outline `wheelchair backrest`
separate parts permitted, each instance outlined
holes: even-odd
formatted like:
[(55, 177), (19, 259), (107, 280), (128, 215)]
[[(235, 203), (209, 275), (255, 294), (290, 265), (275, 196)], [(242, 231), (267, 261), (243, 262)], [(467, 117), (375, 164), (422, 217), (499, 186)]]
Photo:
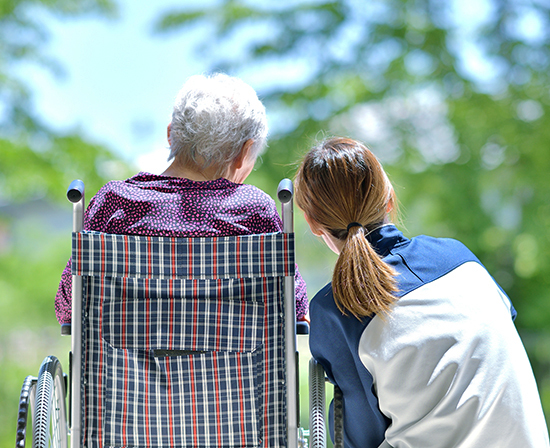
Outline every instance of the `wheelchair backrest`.
[(215, 238), (176, 238), (115, 235), (92, 232), (74, 232), (73, 237), (72, 268), (75, 275), (82, 276), (82, 438), (83, 446), (212, 447), (281, 447), (286, 445), (284, 330), (285, 315), (283, 278), (294, 275), (294, 235), (281, 233)]

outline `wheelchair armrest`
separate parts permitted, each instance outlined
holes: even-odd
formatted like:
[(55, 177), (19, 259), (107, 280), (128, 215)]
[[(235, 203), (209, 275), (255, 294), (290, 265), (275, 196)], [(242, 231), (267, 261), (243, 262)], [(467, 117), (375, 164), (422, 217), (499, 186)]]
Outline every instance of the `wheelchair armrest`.
[(296, 324), (296, 334), (299, 335), (308, 335), (309, 333), (309, 325), (307, 321), (297, 321)]

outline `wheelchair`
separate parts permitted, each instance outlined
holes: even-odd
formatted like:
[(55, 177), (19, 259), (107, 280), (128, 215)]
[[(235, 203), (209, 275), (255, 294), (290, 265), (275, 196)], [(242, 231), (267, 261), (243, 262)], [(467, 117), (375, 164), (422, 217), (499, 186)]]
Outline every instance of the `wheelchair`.
[[(294, 284), (293, 186), (289, 179), (282, 179), (276, 193), (282, 209), (283, 233), (212, 238), (178, 238), (113, 235), (82, 230), (84, 207), (84, 184), (78, 180), (71, 182), (66, 196), (73, 205), (72, 272), (72, 324), (62, 327), (62, 334), (71, 336), (69, 375), (65, 374), (58, 359), (52, 355), (45, 358), (36, 377), (25, 377), (20, 397), (15, 447), (23, 448), (32, 436), (32, 448), (121, 447), (309, 447), (322, 448), (326, 447), (325, 412), (325, 373), (312, 358), (309, 368), (309, 399), (310, 431), (303, 430), (299, 421), (298, 355), (296, 347), (296, 333), (307, 333), (307, 327), (296, 323)], [(334, 446), (343, 446), (342, 422), (336, 419)], [(335, 389), (335, 418), (342, 418), (341, 398)]]

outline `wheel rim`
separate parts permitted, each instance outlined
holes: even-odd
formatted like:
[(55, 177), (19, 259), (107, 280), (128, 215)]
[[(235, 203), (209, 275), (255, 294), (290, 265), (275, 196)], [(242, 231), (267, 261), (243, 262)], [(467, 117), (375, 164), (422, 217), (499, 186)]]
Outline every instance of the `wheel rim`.
[(33, 448), (67, 448), (67, 428), (65, 398), (65, 389), (62, 370), (58, 360), (53, 357), (49, 357), (44, 360), (40, 370), (37, 387), (37, 391), (36, 408), (34, 412), (33, 424)]

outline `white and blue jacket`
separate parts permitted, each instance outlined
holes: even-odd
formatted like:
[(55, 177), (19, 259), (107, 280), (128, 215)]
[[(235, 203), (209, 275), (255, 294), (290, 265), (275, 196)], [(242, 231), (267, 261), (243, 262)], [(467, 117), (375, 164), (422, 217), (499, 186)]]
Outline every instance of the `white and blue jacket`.
[(398, 298), (387, 318), (374, 317), (361, 320), (341, 313), (335, 304), (330, 283), (316, 295), (310, 305), (311, 324), (310, 347), (312, 354), (324, 368), (330, 380), (342, 389), (344, 400), (345, 446), (356, 448), (447, 448), (451, 447), (472, 448), (543, 448), (549, 446), (547, 429), (534, 377), (524, 348), (513, 323), (515, 311), (508, 298), (479, 261), (464, 245), (455, 240), (420, 236), (408, 240), (394, 225), (386, 225), (369, 234), (367, 238), (376, 250), (397, 273)]

